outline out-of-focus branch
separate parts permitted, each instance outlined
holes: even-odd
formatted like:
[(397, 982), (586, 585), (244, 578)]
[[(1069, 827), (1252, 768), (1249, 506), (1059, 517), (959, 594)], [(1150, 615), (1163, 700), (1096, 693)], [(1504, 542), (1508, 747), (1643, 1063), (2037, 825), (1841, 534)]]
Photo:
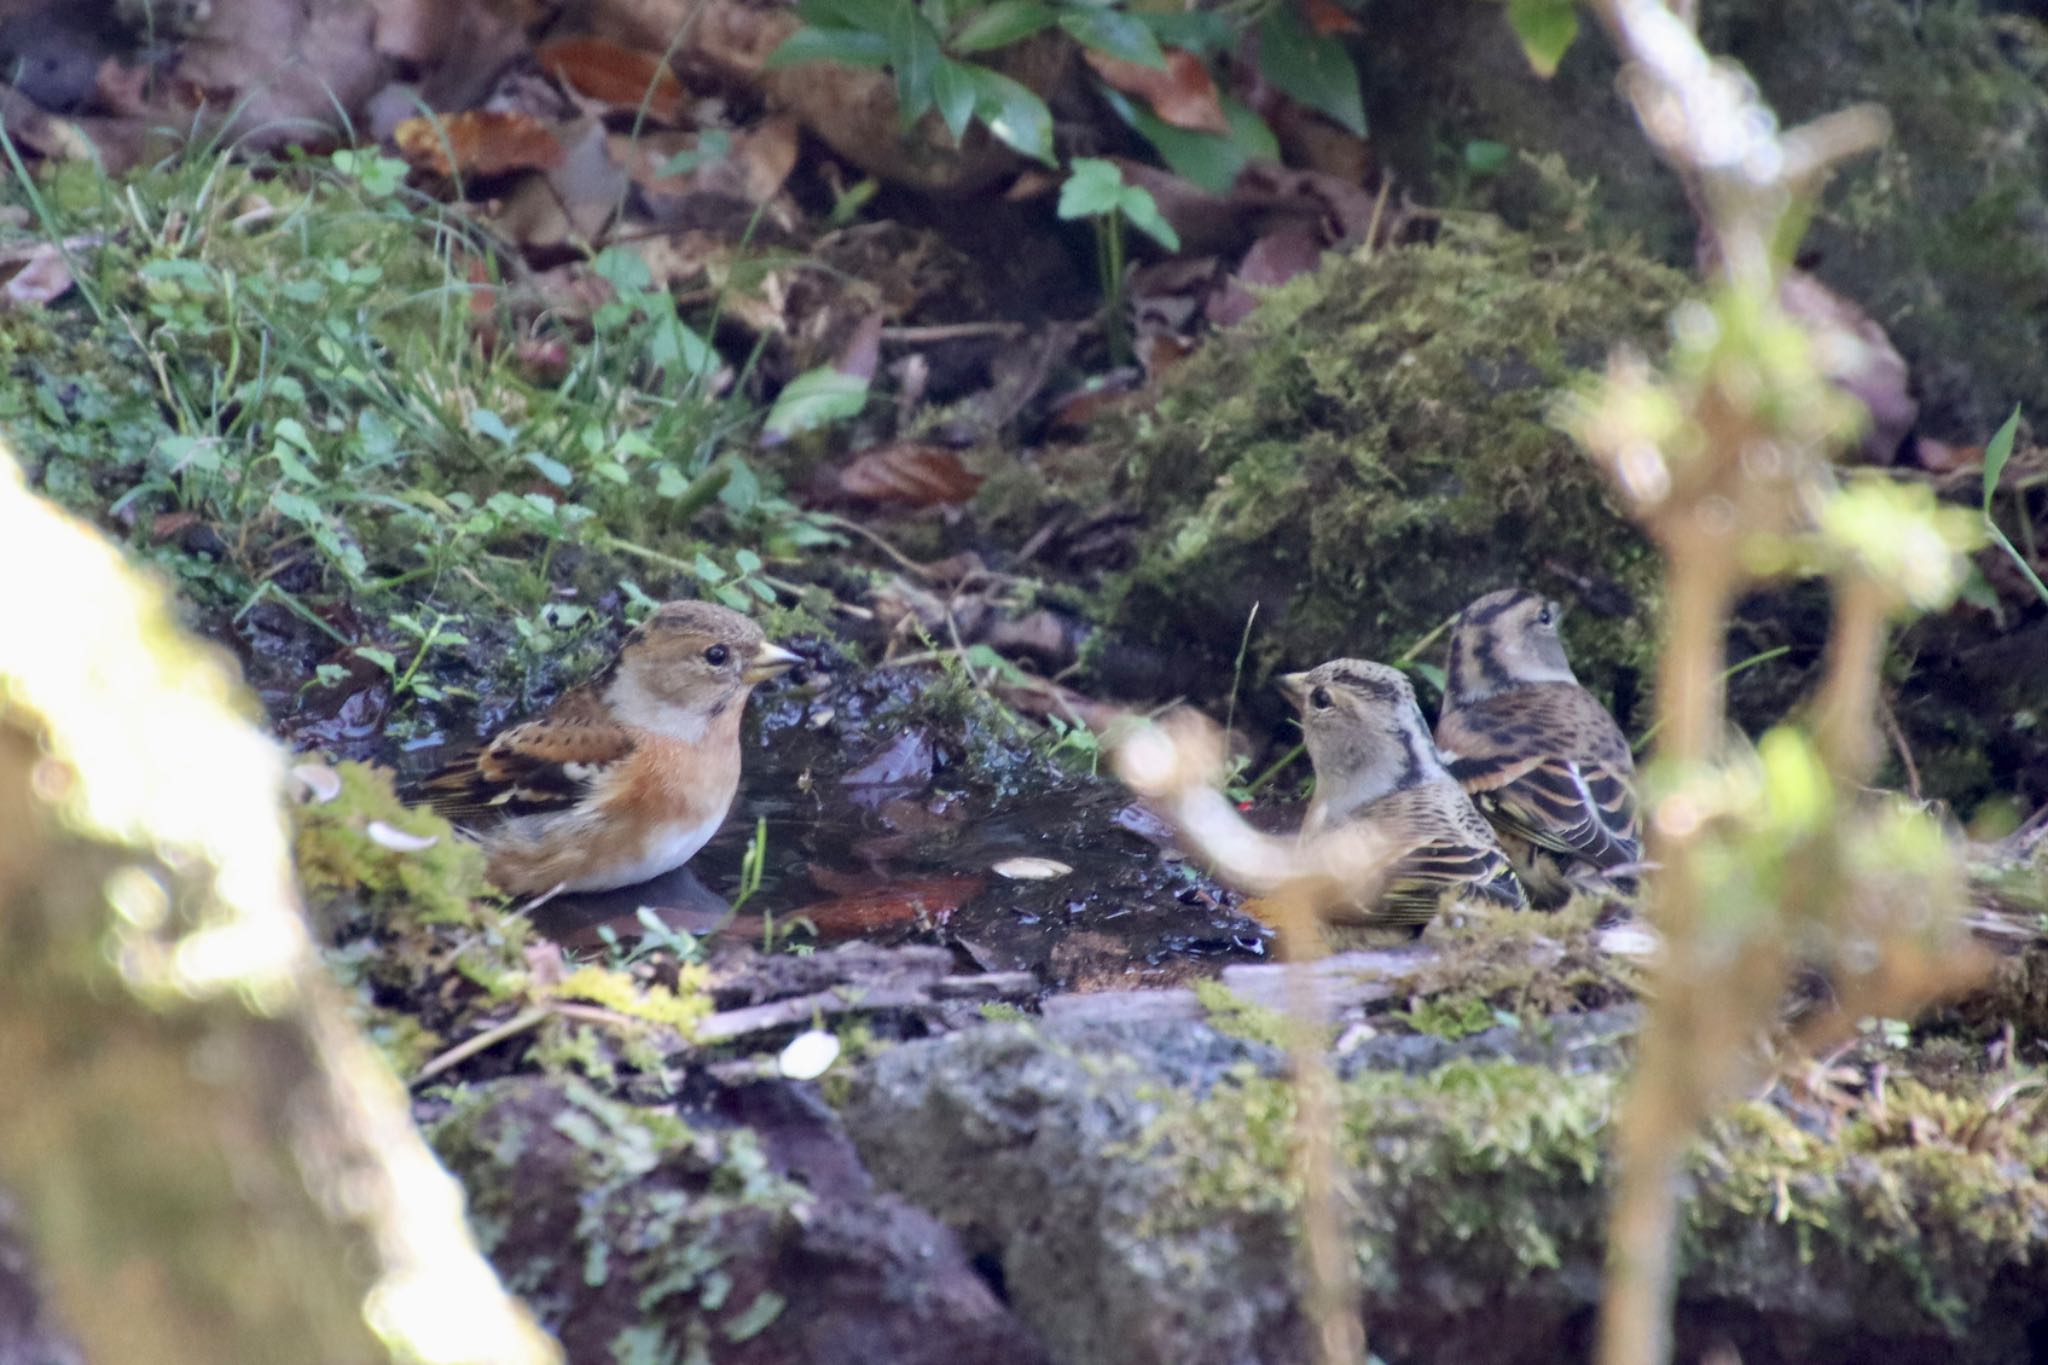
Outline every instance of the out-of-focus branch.
[(1256, 831), (1245, 822), (1220, 790), (1224, 750), (1220, 729), (1193, 711), (1181, 711), (1129, 735), (1116, 746), (1115, 763), (1120, 777), (1174, 825), (1186, 847), (1206, 859), (1218, 878), (1264, 898), (1266, 914), (1277, 922), (1290, 971), (1288, 1038), (1295, 1092), (1294, 1165), (1302, 1187), (1302, 1259), (1307, 1282), (1303, 1300), (1316, 1365), (1355, 1365), (1364, 1359), (1365, 1335), (1356, 1307), (1351, 1248), (1342, 1211), (1346, 1200), (1336, 1144), (1338, 1120), (1335, 1085), (1325, 1054), (1325, 1013), (1311, 965), (1325, 951), (1320, 920), (1325, 909), (1370, 896), (1384, 876), (1391, 850), (1386, 840), (1365, 826), (1340, 827), (1312, 840), (1283, 839)]
[[(1628, 355), (1616, 358), (1603, 391), (1573, 414), (1580, 434), (1661, 546), (1668, 564), (1663, 653), (1659, 671), (1660, 753), (1644, 779), (1651, 859), (1662, 866), (1645, 897), (1666, 948), (1615, 1137), (1616, 1182), (1600, 1343), (1602, 1365), (1654, 1365), (1669, 1358), (1680, 1162), (1700, 1123), (1742, 1077), (1753, 1039), (1771, 1027), (1796, 951), (1825, 944), (1821, 966), (1843, 972), (1857, 1006), (1914, 1009), (1968, 968), (1945, 944), (1939, 914), (1913, 924), (1888, 909), (1887, 879), (1908, 883), (1922, 902), (1941, 908), (1952, 870), (1939, 840), (1923, 860), (1889, 866), (1867, 857), (1872, 821), (1853, 796), (1878, 754), (1874, 692), (1900, 565), (1849, 547), (1827, 514), (1854, 501), (1837, 489), (1827, 459), (1852, 430), (1852, 419), (1782, 300), (1782, 283), (1811, 199), (1835, 163), (1879, 145), (1889, 129), (1883, 110), (1859, 106), (1784, 133), (1745, 73), (1701, 48), (1690, 4), (1676, 10), (1659, 0), (1589, 0), (1623, 60), (1623, 86), (1650, 141), (1684, 181), (1712, 248), (1711, 297), (1679, 311), (1666, 374)], [(1817, 546), (1820, 564), (1837, 577), (1837, 611), (1813, 740), (1790, 728), (1767, 737), (1758, 763), (1726, 755), (1723, 650), (1730, 607), (1746, 580), (1790, 568)], [(1932, 510), (1870, 506), (1862, 520), (1915, 534), (1935, 524)], [(1932, 545), (1929, 560), (1954, 560), (1948, 545)], [(1770, 907), (1727, 904), (1770, 894)]]
[(148, 1364), (282, 1359), (537, 1364), (560, 1356), (482, 1259), (463, 1221), (461, 1193), (413, 1129), (403, 1088), (353, 1028), (315, 953), (295, 900), (281, 819), (282, 766), (274, 746), (254, 728), (231, 666), (178, 631), (163, 591), (126, 567), (110, 544), (27, 493), (9, 453), (0, 448), (0, 577), (18, 588), (0, 598), (0, 1165), (59, 1312), (92, 1359)]

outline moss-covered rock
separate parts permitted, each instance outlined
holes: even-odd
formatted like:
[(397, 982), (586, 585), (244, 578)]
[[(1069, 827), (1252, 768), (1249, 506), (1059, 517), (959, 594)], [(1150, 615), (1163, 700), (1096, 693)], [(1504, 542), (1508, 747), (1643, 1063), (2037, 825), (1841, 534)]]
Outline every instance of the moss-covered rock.
[[(1870, 311), (1909, 360), (1925, 426), (1946, 438), (1983, 439), (2017, 400), (2033, 411), (2048, 409), (2048, 375), (2037, 362), (2048, 330), (2048, 26), (1981, 0), (1727, 0), (1700, 8), (1706, 46), (1744, 65), (1788, 127), (1864, 100), (1886, 107), (1894, 133), (1882, 152), (1847, 164), (1829, 187), (1804, 246), (1821, 278)], [(1362, 52), (1378, 151), (1426, 196), (1488, 205), (1518, 224), (1570, 222), (1595, 240), (1641, 242), (1656, 258), (1690, 266), (1694, 224), (1677, 179), (1655, 160), (1617, 89), (1613, 49), (1589, 23), (1549, 82), (1532, 75), (1498, 5), (1484, 1), (1392, 0), (1374, 7)], [(1497, 141), (1527, 155), (1484, 182), (1469, 178), (1459, 152), (1471, 138)], [(1560, 190), (1573, 180), (1588, 188), (1583, 197)]]
[[(1295, 1273), (1298, 1187), (1287, 1172), (1294, 1098), (1273, 1049), (1209, 1031), (1002, 1026), (892, 1049), (864, 1069), (846, 1111), (850, 1132), (879, 1180), (936, 1212), (1004, 1272), (1014, 1305), (1064, 1363), (1297, 1361), (1307, 1355)], [(1747, 1362), (1906, 1362), (1951, 1357), (1983, 1362), (2029, 1361), (2048, 1261), (2048, 1147), (1992, 1076), (1943, 1092), (1897, 1081), (1882, 1099), (1831, 1118), (1788, 1105), (1745, 1103), (1709, 1128), (1688, 1169), (1678, 1312), (1679, 1359), (1730, 1342)], [(1388, 1361), (1550, 1362), (1587, 1356), (1603, 1258), (1608, 1131), (1615, 1096), (1613, 1021), (1562, 1017), (1553, 1036), (1498, 1029), (1513, 1040), (1491, 1052), (1470, 1045), (1418, 1072), (1401, 1055), (1343, 1068), (1341, 1150), (1351, 1174), (1351, 1227), (1362, 1306), (1375, 1353)]]
[(825, 1110), (781, 1082), (738, 1087), (711, 1102), (730, 1111), (722, 1117), (695, 1103), (679, 1112), (623, 1105), (579, 1084), (520, 1078), (467, 1092), (432, 1131), (436, 1150), (465, 1183), (480, 1239), (507, 1281), (557, 1334), (572, 1361), (798, 1364), (867, 1361), (1044, 1365), (1039, 1350), (963, 1259), (955, 1240), (928, 1217), (873, 1189)]
[(1228, 677), (1250, 610), (1260, 608), (1254, 654), (1261, 673), (1337, 655), (1398, 656), (1471, 599), (1506, 583), (1533, 583), (1585, 604), (1567, 628), (1583, 676), (1602, 692), (1631, 691), (1650, 648), (1657, 556), (1608, 502), (1601, 473), (1548, 418), (1559, 391), (1621, 343), (1653, 347), (1684, 283), (1678, 274), (1632, 254), (1545, 243), (1482, 220), (1446, 226), (1437, 242), (1327, 263), (1273, 293), (1251, 320), (1175, 372), (1157, 413), (1136, 433), (1128, 451), (1131, 495), (1149, 518), (1137, 565), (1121, 580), (1107, 613), (1118, 632), (1153, 643), (1177, 660), (1189, 691), (1211, 691)]

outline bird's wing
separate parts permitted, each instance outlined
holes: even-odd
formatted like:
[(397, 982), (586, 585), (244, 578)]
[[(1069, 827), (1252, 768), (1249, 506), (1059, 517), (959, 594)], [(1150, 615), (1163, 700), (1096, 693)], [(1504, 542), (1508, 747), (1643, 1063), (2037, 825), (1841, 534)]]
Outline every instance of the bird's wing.
[(1577, 687), (1514, 690), (1447, 714), (1439, 725), (1438, 744), (1450, 758), (1449, 769), (1477, 805), (1500, 826), (1549, 851), (1603, 868), (1637, 862), (1640, 852), (1632, 763), (1625, 740), (1597, 701)]
[(480, 748), (459, 756), (423, 781), (418, 796), (450, 820), (466, 823), (566, 810), (583, 802), (597, 783), (632, 754), (638, 744), (633, 734), (586, 705), (568, 704), (544, 717), (505, 729)]
[(1371, 917), (1376, 923), (1421, 924), (1433, 918), (1447, 892), (1486, 899), (1510, 907), (1526, 906), (1526, 899), (1509, 861), (1488, 826), (1457, 787), (1440, 782), (1396, 792), (1360, 812), (1359, 816), (1406, 848), (1390, 867)]

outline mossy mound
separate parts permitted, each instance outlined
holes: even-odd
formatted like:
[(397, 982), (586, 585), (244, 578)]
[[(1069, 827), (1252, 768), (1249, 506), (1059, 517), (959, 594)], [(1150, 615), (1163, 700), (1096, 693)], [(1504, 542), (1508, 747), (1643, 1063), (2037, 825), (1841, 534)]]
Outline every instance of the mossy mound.
[(1115, 631), (1166, 650), (1190, 691), (1211, 692), (1230, 672), (1250, 611), (1260, 610), (1254, 648), (1260, 675), (1338, 655), (1399, 656), (1472, 598), (1508, 583), (1529, 583), (1581, 604), (1567, 628), (1583, 676), (1602, 693), (1631, 692), (1649, 651), (1658, 566), (1653, 550), (1609, 502), (1601, 473), (1548, 418), (1558, 394), (1622, 343), (1653, 349), (1685, 281), (1641, 256), (1536, 240), (1481, 220), (1446, 226), (1437, 243), (1338, 259), (1272, 293), (1250, 321), (1174, 373), (1157, 414), (1137, 433), (1129, 452), (1130, 493), (1149, 520), (1136, 566), (1114, 587), (1107, 611)]

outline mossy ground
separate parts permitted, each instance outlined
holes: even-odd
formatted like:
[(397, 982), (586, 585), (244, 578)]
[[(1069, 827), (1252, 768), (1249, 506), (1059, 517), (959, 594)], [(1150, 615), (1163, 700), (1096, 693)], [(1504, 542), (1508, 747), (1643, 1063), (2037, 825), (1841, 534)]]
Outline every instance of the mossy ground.
[(1509, 583), (1531, 584), (1579, 604), (1566, 629), (1582, 676), (1604, 696), (1631, 699), (1651, 652), (1658, 577), (1655, 553), (1609, 503), (1600, 472), (1549, 419), (1558, 395), (1622, 343), (1654, 349), (1683, 279), (1639, 256), (1538, 241), (1478, 219), (1446, 224), (1436, 242), (1337, 259), (1273, 292), (1250, 321), (1173, 372), (1157, 411), (1128, 433), (1128, 495), (1147, 518), (1136, 566), (1112, 586), (1103, 615), (1112, 631), (1156, 645), (1180, 662), (1187, 691), (1207, 697), (1225, 685), (1251, 610), (1258, 608), (1248, 682), (1337, 655), (1398, 658), (1474, 597)]
[[(1682, 1243), (1681, 1303), (1735, 1302), (1791, 1339), (1804, 1333), (1822, 1359), (1845, 1359), (1844, 1342), (1969, 1341), (2048, 1231), (2048, 1147), (2033, 1106), (2012, 1104), (2011, 1093), (2041, 1084), (2033, 1075), (1946, 1093), (1907, 1080), (1827, 1126), (1771, 1103), (1743, 1103), (1712, 1124), (1690, 1159)], [(1349, 1176), (1357, 1274), (1382, 1350), (1419, 1359), (1513, 1305), (1532, 1344), (1563, 1333), (1591, 1307), (1585, 1291), (1600, 1263), (1608, 1144), (1617, 1086), (1612, 1076), (1503, 1062), (1452, 1061), (1423, 1076), (1369, 1072), (1342, 1083), (1342, 1148)], [(1300, 1192), (1288, 1174), (1294, 1095), (1285, 1081), (1246, 1070), (1202, 1096), (1171, 1103), (1151, 1127), (1152, 1157), (1179, 1172), (1153, 1231), (1163, 1236), (1224, 1222), (1294, 1219)], [(2011, 1347), (2009, 1324), (1978, 1343)]]
[[(402, 731), (495, 709), (506, 695), (525, 706), (596, 664), (625, 618), (666, 597), (703, 596), (761, 614), (780, 632), (816, 627), (804, 591), (775, 579), (773, 566), (833, 537), (780, 496), (774, 472), (749, 460), (740, 439), (758, 417), (744, 383), (663, 371), (650, 357), (667, 295), (638, 286), (621, 266), (612, 303), (581, 316), (540, 308), (529, 283), (500, 278), (490, 244), (456, 212), (403, 186), (400, 167), (366, 153), (249, 164), (197, 150), (114, 182), (79, 162), (0, 191), (20, 215), (9, 239), (68, 241), (77, 288), (49, 307), (0, 314), (0, 361), (13, 381), (0, 396), (0, 416), (37, 490), (92, 519), (174, 579), (201, 624), (238, 640), (281, 722), (338, 694), (375, 688)], [(569, 357), (563, 373), (534, 373), (512, 342), (530, 333)]]

